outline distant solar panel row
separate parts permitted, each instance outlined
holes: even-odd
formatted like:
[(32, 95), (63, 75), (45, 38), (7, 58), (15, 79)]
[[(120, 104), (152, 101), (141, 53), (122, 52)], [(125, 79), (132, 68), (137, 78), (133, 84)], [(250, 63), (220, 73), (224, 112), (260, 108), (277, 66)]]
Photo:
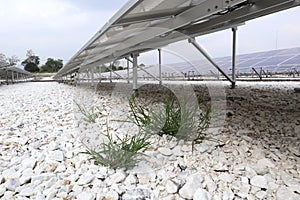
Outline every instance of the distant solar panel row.
[[(238, 74), (245, 73), (250, 73), (254, 70), (251, 69), (254, 68), (258, 71), (263, 70), (266, 72), (275, 73), (290, 72), (295, 70), (300, 73), (300, 47), (296, 48), (284, 49), (261, 52), (239, 55), (236, 58), (236, 70)], [(190, 63), (186, 62), (182, 63), (178, 63), (166, 65), (163, 65), (162, 70), (162, 76), (182, 76), (190, 74), (191, 75), (202, 75), (211, 74), (214, 69), (209, 63), (202, 60), (197, 60)], [(232, 67), (232, 58), (230, 56), (213, 59), (226, 73), (230, 74)], [(158, 77), (158, 65), (153, 65), (147, 66), (144, 69), (151, 74)], [(118, 75), (123, 77), (127, 77), (127, 70), (121, 70), (116, 72), (119, 75), (113, 73), (111, 77), (118, 78)], [(149, 74), (139, 69), (138, 74), (139, 77), (149, 77)], [(102, 74), (103, 77), (109, 77), (111, 73), (107, 72)], [(132, 72), (130, 69), (130, 76), (132, 76)]]
[(16, 67), (0, 67), (0, 80), (4, 80), (6, 81), (8, 79), (12, 80), (12, 79), (16, 80), (17, 79), (23, 78), (25, 76), (31, 76), (33, 75), (29, 72)]
[[(276, 50), (264, 52), (251, 53), (251, 54), (238, 55), (236, 58), (236, 68), (239, 73), (249, 73), (252, 68), (267, 70), (272, 73), (279, 72), (288, 72), (295, 69), (300, 71), (300, 47), (296, 47), (298, 48), (284, 49)], [(222, 58), (218, 58), (215, 60), (220, 66), (224, 70), (229, 74), (232, 64), (231, 57), (226, 57)]]

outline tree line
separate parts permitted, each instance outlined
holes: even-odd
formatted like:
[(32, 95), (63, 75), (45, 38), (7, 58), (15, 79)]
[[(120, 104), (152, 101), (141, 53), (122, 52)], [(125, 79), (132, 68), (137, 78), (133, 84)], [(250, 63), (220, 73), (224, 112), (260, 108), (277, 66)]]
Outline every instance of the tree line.
[(34, 73), (36, 72), (45, 73), (51, 73), (58, 72), (63, 66), (63, 60), (59, 59), (56, 60), (52, 58), (48, 58), (44, 65), (43, 65), (39, 67), (40, 61), (40, 60), (39, 56), (35, 55), (32, 50), (28, 50), (26, 54), (26, 58), (27, 57), (24, 61), (20, 62), (22, 63), (20, 64), (24, 66), (24, 70)]
[[(22, 62), (21, 60), (21, 65), (24, 66), (24, 70), (25, 70), (32, 73), (38, 73), (36, 72), (45, 73), (54, 73), (59, 71), (63, 66), (63, 60), (59, 59), (48, 58), (44, 65), (40, 65), (40, 59), (32, 50), (28, 50), (26, 54), (26, 60), (25, 58)], [(15, 66), (20, 60), (17, 56), (7, 57), (4, 54), (0, 53), (0, 67), (6, 67)]]

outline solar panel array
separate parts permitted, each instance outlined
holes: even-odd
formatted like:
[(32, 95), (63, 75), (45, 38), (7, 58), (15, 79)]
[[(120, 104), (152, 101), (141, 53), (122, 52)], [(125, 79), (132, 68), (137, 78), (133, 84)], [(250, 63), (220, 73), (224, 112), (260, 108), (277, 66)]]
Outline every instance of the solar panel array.
[(87, 43), (83, 46), (55, 76), (54, 79), (59, 79), (69, 74), (72, 74), (78, 71), (82, 71), (89, 70), (104, 64), (110, 63), (117, 59), (122, 59), (137, 53), (137, 54), (160, 48), (177, 41), (186, 40), (188, 36), (192, 38), (238, 26), (249, 20), (264, 16), (276, 12), (298, 6), (300, 5), (299, 1), (276, 0), (272, 1), (260, 0), (251, 1), (241, 0), (163, 0), (129, 0)]
[[(300, 47), (295, 48), (284, 49), (261, 52), (252, 53), (248, 54), (236, 55), (236, 70), (237, 74), (246, 73), (253, 73), (253, 68), (258, 71), (263, 70), (269, 73), (282, 73), (287, 72), (296, 71), (300, 74)], [(184, 76), (203, 75), (207, 75), (212, 73), (216, 71), (214, 67), (204, 60), (197, 60), (195, 61), (178, 63), (166, 65), (162, 65), (162, 76), (166, 78)], [(227, 57), (215, 58), (214, 60), (220, 67), (225, 73), (230, 74), (232, 67), (232, 60), (231, 55)], [(138, 78), (146, 78), (150, 77), (149, 73), (157, 77), (159, 76), (159, 65), (152, 65), (144, 67), (144, 68), (148, 73), (140, 69), (138, 71)], [(127, 77), (127, 70), (121, 70), (111, 74), (113, 78)], [(107, 73), (102, 73), (102, 76), (107, 78), (110, 76), (110, 72), (105, 72)], [(132, 77), (132, 71), (130, 68), (130, 77)]]
[(1, 80), (6, 81), (8, 79), (12, 80), (13, 79), (19, 79), (23, 77), (24, 76), (31, 76), (33, 75), (29, 72), (16, 67), (10, 66), (11, 67), (6, 67), (0, 66), (0, 82)]
[[(288, 72), (294, 70), (300, 71), (300, 47), (295, 48), (287, 49), (274, 50), (270, 51), (253, 53), (249, 54), (239, 55), (236, 58), (236, 65), (237, 73), (248, 73), (252, 71), (252, 68), (259, 69), (273, 73)], [(232, 67), (231, 57), (227, 57), (221, 58), (216, 59), (216, 61), (226, 73), (230, 73)]]

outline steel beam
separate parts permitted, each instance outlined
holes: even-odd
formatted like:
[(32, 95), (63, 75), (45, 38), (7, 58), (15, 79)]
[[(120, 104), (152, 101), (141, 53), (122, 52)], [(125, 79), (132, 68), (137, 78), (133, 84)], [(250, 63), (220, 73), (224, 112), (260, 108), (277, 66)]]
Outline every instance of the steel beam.
[(137, 54), (132, 54), (133, 62), (133, 93), (136, 98), (138, 95), (138, 87), (137, 82), (138, 76), (137, 69), (138, 65), (138, 61), (137, 57), (140, 55)]
[(235, 70), (236, 64), (236, 37), (237, 27), (233, 27), (235, 28), (232, 28), (233, 36), (233, 40), (232, 55), (232, 82), (233, 80), (232, 85), (232, 89), (234, 89), (236, 85), (236, 71), (235, 73), (236, 68)]
[(226, 79), (232, 83), (234, 83), (234, 81), (219, 67), (213, 60), (208, 53), (207, 54), (203, 48), (202, 50), (202, 47), (196, 42), (195, 38), (189, 38), (189, 43), (190, 43), (205, 57), (217, 70), (221, 72), (222, 75), (226, 77)]
[(162, 85), (162, 68), (161, 70), (162, 66), (162, 62), (161, 53), (161, 49), (158, 49), (159, 55), (159, 84)]
[(113, 63), (112, 61), (109, 67), (110, 69), (110, 83), (112, 83), (112, 69)]
[(129, 70), (130, 63), (129, 62), (129, 58), (126, 58), (127, 62), (127, 83), (129, 84), (130, 83)]
[(259, 73), (253, 66), (252, 69), (258, 76), (261, 81), (262, 79), (261, 73)]
[(152, 74), (150, 73), (146, 70), (141, 67), (138, 67), (139, 69), (143, 71), (151, 77), (158, 81), (160, 81), (160, 79), (156, 77)]
[(94, 87), (95, 86), (94, 81), (94, 68), (91, 68), (90, 72), (91, 74), (91, 87)]

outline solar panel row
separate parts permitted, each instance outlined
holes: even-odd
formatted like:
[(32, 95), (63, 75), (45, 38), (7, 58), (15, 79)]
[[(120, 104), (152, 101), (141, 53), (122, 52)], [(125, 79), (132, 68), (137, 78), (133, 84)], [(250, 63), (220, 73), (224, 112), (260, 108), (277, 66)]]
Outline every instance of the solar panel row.
[[(248, 54), (238, 55), (236, 61), (236, 69), (237, 73), (250, 73), (254, 70), (251, 69), (254, 68), (258, 71), (263, 70), (266, 72), (275, 73), (290, 72), (295, 70), (300, 72), (300, 47), (296, 48), (284, 49), (261, 52), (252, 53)], [(211, 74), (212, 72), (217, 73), (215, 69), (208, 63), (202, 60), (195, 60), (197, 61), (178, 63), (166, 65), (163, 65), (162, 70), (162, 75), (169, 76), (181, 76), (191, 74), (198, 75), (202, 75)], [(229, 55), (229, 57), (224, 57), (213, 59), (220, 67), (224, 71), (229, 74), (231, 73), (232, 63), (232, 59)], [(158, 77), (158, 65), (153, 65), (147, 66), (144, 68), (151, 74)], [(149, 74), (139, 69), (138, 74), (139, 77), (149, 77)], [(127, 70), (121, 70), (116, 72), (118, 74), (123, 77), (127, 77)], [(109, 77), (111, 73), (107, 72), (102, 74), (103, 77)], [(118, 78), (117, 74), (112, 74), (113, 78)], [(130, 71), (130, 76), (132, 76), (132, 71)]]

